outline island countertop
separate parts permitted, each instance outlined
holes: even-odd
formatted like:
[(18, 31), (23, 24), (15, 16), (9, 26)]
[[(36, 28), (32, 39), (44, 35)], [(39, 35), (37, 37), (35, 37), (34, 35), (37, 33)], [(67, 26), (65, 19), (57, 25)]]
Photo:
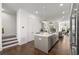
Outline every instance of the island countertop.
[(52, 33), (43, 32), (34, 34), (36, 36), (47, 37), (49, 37), (58, 33)]

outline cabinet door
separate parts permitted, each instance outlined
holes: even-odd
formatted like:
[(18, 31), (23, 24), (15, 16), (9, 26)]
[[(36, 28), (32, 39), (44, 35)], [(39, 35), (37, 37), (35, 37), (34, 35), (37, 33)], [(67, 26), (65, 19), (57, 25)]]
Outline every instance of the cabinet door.
[(48, 53), (48, 37), (42, 37), (40, 38), (39, 36), (39, 49), (47, 53)]
[(43, 37), (35, 36), (35, 47), (42, 51), (45, 51), (43, 52), (48, 53), (48, 38)]
[(35, 41), (34, 39), (35, 47), (36, 48), (40, 49), (39, 48), (39, 44), (40, 44), (37, 36), (34, 37)]
[(53, 40), (52, 36), (48, 38), (48, 49), (50, 49), (53, 45)]

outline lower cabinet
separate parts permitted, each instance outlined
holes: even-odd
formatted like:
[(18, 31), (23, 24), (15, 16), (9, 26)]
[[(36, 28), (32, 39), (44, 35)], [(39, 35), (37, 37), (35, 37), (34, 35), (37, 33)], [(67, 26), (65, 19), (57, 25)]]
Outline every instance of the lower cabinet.
[(48, 53), (48, 38), (36, 36), (35, 39), (35, 48), (39, 49), (40, 50), (46, 52), (44, 53)]
[(35, 41), (34, 39), (35, 43), (35, 48), (36, 48), (46, 53), (48, 53), (48, 52), (56, 42), (58, 39), (58, 35), (54, 34), (56, 35), (49, 36), (45, 37), (47, 36), (35, 36)]

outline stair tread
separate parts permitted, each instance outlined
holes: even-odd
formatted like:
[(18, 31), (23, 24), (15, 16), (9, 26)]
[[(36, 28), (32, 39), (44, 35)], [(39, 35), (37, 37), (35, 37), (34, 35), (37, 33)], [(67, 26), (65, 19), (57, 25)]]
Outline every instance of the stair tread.
[(6, 39), (16, 37), (15, 35), (13, 36), (8, 36), (2, 37), (2, 39)]
[(3, 41), (2, 39), (2, 43), (13, 41), (17, 40), (18, 39), (14, 39), (10, 40), (7, 40)]
[(4, 46), (8, 46), (19, 42), (13, 42), (9, 44), (6, 44), (2, 45), (4, 48)]
[(5, 46), (3, 46), (3, 49), (9, 48), (15, 46), (17, 46), (19, 44), (17, 43), (14, 44)]
[(18, 39), (16, 37), (12, 38), (2, 39), (2, 41), (13, 40), (14, 39)]
[(16, 40), (12, 41), (10, 41), (8, 42), (2, 43), (2, 45), (10, 44), (14, 42), (19, 42)]

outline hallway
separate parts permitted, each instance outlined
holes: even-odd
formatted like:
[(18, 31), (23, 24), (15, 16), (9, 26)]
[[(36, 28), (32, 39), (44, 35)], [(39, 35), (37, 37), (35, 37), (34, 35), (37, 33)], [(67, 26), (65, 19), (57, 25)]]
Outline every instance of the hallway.
[[(3, 55), (45, 55), (47, 54), (35, 48), (34, 47), (34, 41), (32, 41), (28, 43), (20, 46), (17, 46), (5, 49), (0, 53)], [(69, 37), (65, 35), (64, 38), (65, 39), (60, 39), (57, 43), (51, 50), (50, 52), (49, 50), (49, 54), (46, 55), (69, 55), (70, 53), (70, 44)]]

